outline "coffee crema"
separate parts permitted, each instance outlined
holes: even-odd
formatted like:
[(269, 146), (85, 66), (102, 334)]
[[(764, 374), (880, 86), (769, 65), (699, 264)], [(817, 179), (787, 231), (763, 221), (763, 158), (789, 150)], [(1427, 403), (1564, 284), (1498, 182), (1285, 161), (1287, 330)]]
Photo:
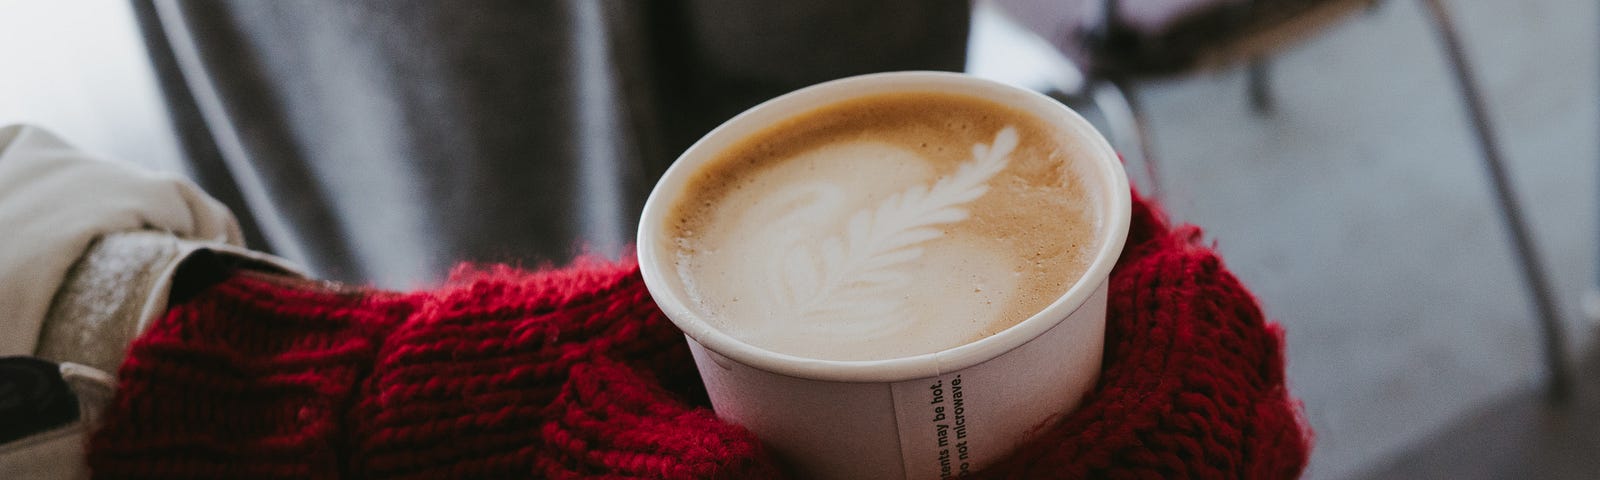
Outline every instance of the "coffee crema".
[(696, 171), (667, 217), (667, 237), (673, 241), (674, 267), (692, 306), (716, 329), (749, 344), (778, 353), (827, 360), (880, 360), (937, 352), (988, 337), (1027, 319), (1061, 297), (1082, 275), (1097, 246), (1098, 216), (1074, 165), (1088, 150), (1076, 139), (1029, 114), (980, 98), (944, 93), (892, 93), (847, 100), (792, 117), (734, 143)]

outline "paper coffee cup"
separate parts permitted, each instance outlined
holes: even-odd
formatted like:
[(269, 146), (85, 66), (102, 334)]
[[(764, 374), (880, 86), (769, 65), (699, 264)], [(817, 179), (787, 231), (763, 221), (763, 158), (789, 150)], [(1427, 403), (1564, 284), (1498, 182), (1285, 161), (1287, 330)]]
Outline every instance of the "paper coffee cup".
[[(1056, 418), (1074, 409), (1098, 379), (1103, 348), (1108, 276), (1124, 245), (1130, 217), (1130, 198), (1126, 174), (1109, 144), (1086, 120), (1062, 104), (1035, 92), (960, 74), (932, 72), (896, 72), (846, 78), (805, 88), (763, 103), (726, 122), (689, 148), (658, 182), (643, 210), (637, 251), (644, 281), (659, 307), (685, 334), (718, 417), (749, 429), (804, 478), (931, 479), (973, 473), (1004, 456)], [(801, 358), (756, 347), (721, 332), (695, 311), (675, 270), (673, 245), (666, 225), (668, 213), (700, 167), (737, 142), (775, 124), (822, 107), (857, 98), (899, 92), (943, 92), (979, 97), (1035, 116), (1081, 143), (1086, 154), (1073, 159), (1099, 216), (1098, 244), (1083, 276), (1048, 307), (1016, 325), (986, 338), (934, 353), (886, 360), (842, 361)]]

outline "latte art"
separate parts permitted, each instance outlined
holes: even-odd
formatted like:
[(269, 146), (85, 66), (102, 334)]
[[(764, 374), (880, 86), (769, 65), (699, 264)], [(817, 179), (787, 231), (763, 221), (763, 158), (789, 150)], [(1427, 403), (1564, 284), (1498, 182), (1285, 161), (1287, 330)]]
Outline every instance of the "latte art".
[(743, 341), (773, 351), (813, 358), (852, 360), (895, 358), (943, 350), (990, 335), (1025, 319), (1061, 295), (1082, 272), (1094, 224), (1090, 207), (1082, 204), (1077, 179), (1062, 157), (1069, 151), (1032, 118), (977, 99), (929, 94), (868, 99), (821, 111), (756, 136), (705, 167), (705, 178), (673, 209), (677, 272), (689, 297), (715, 327)]
[[(898, 317), (905, 314), (904, 304), (911, 295), (912, 280), (904, 267), (924, 254), (921, 244), (945, 235), (936, 226), (968, 219), (968, 212), (963, 206), (987, 192), (987, 182), (1004, 167), (1017, 142), (1016, 129), (1008, 127), (999, 132), (993, 145), (974, 145), (973, 160), (931, 186), (916, 185), (885, 199), (870, 209), (856, 210), (845, 224), (844, 231), (810, 244), (800, 243), (776, 250), (778, 264), (768, 269), (769, 298), (761, 299), (775, 306), (776, 312), (766, 322), (785, 322), (822, 334), (845, 335), (856, 338), (886, 335), (907, 324)], [(779, 220), (765, 225), (769, 238), (784, 237), (798, 228)], [(820, 194), (832, 197), (813, 199), (816, 203), (838, 202), (843, 195), (837, 188), (824, 189)], [(776, 198), (783, 199), (785, 192), (778, 192)]]

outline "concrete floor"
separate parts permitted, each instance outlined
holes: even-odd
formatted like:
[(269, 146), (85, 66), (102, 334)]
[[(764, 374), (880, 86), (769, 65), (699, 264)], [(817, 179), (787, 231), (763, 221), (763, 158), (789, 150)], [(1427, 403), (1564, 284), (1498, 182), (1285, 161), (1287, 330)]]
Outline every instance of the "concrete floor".
[[(1398, 1), (1353, 19), (1275, 59), (1278, 112), (1262, 118), (1248, 111), (1244, 74), (1238, 69), (1146, 86), (1142, 89), (1169, 209), (1176, 218), (1204, 226), (1233, 269), (1260, 296), (1268, 314), (1288, 327), (1289, 380), (1319, 438), (1307, 478), (1352, 478), (1438, 439), (1463, 420), (1516, 412), (1507, 397), (1527, 401), (1543, 374), (1533, 317), (1464, 115), (1434, 33), (1416, 1)], [(1479, 75), (1511, 169), (1557, 291), (1575, 353), (1588, 347), (1595, 332), (1578, 307), (1596, 279), (1597, 111), (1600, 87), (1596, 85), (1600, 15), (1593, 1), (1533, 0), (1520, 2), (1450, 1)]]
[[(1559, 453), (1600, 450), (1600, 426), (1593, 421), (1600, 397), (1593, 393), (1600, 362), (1583, 362), (1584, 395), (1566, 409), (1546, 409), (1534, 394), (1543, 376), (1533, 319), (1440, 48), (1415, 1), (1395, 1), (1297, 46), (1275, 60), (1278, 112), (1262, 118), (1248, 111), (1242, 70), (1227, 70), (1141, 86), (1170, 212), (1179, 220), (1204, 226), (1235, 272), (1259, 295), (1269, 315), (1288, 327), (1290, 387), (1302, 399), (1319, 440), (1306, 478), (1597, 478), (1596, 466)], [(1445, 2), (1454, 7), (1487, 94), (1511, 167), (1554, 281), (1570, 335), (1569, 354), (1588, 351), (1596, 332), (1578, 306), (1596, 280), (1597, 118), (1600, 10), (1589, 0), (1457, 1)], [(0, 0), (0, 40), (14, 55), (0, 65), (0, 122), (42, 122), (93, 151), (177, 172), (178, 151), (124, 1), (83, 2), (65, 6), (41, 0)]]
[(1591, 356), (1582, 367), (1589, 375), (1579, 376), (1572, 401), (1558, 407), (1547, 405), (1539, 388), (1521, 389), (1497, 398), (1489, 404), (1454, 421), (1445, 429), (1433, 434), (1425, 441), (1406, 448), (1361, 477), (1370, 480), (1409, 480), (1427, 478), (1459, 480), (1523, 479), (1555, 479), (1588, 480), (1600, 477), (1600, 435), (1600, 375), (1592, 374), (1600, 368), (1600, 357)]

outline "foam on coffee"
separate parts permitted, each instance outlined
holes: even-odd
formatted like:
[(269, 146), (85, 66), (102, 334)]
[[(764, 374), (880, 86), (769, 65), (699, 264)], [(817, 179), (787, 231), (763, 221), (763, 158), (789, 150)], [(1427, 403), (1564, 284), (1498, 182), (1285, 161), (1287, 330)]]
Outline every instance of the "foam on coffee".
[(1097, 215), (1071, 158), (1085, 151), (1072, 136), (1053, 130), (1037, 117), (982, 99), (946, 93), (898, 93), (872, 96), (826, 106), (768, 127), (719, 153), (698, 171), (668, 215), (668, 236), (674, 243), (676, 272), (693, 306), (713, 327), (754, 346), (801, 357), (840, 360), (889, 359), (939, 351), (981, 339), (1025, 320), (1059, 298), (1082, 274), (1096, 245)]

